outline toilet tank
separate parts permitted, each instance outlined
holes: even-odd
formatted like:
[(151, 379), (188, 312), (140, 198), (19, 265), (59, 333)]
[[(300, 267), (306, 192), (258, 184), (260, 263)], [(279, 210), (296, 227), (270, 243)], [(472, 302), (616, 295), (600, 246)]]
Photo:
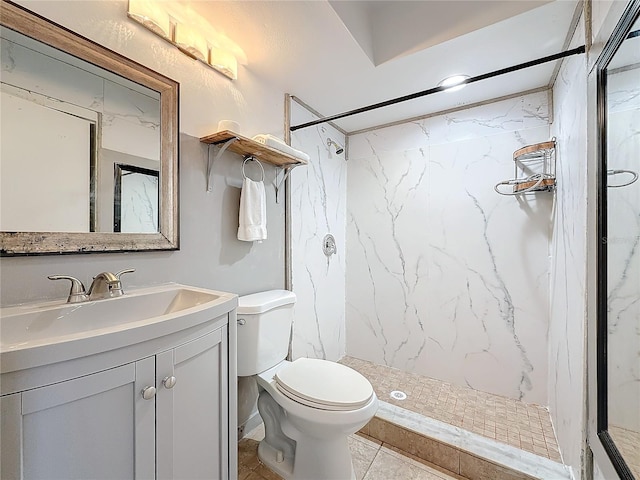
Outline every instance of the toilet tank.
[(237, 360), (238, 376), (251, 376), (262, 372), (276, 365), (287, 357), (293, 316), (293, 309), (296, 299), (295, 293), (285, 290), (272, 290), (239, 297), (237, 311), (238, 327), (237, 331), (238, 351)]

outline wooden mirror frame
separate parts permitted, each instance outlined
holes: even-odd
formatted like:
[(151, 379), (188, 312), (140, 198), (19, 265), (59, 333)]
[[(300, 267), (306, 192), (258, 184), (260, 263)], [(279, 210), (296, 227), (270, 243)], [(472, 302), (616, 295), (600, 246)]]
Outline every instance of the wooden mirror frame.
[(15, 31), (156, 91), (160, 93), (160, 176), (159, 207), (160, 217), (158, 233), (116, 233), (88, 232), (76, 233), (54, 232), (0, 232), (0, 255), (7, 256), (45, 254), (173, 250), (179, 249), (178, 173), (178, 119), (179, 83), (52, 22), (6, 0), (0, 0), (0, 24), (4, 27)]

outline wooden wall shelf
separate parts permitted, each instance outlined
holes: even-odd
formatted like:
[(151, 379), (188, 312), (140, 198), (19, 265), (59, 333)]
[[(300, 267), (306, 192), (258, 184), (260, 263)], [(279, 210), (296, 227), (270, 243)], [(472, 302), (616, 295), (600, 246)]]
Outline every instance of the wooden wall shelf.
[(229, 150), (240, 155), (253, 157), (259, 161), (268, 163), (280, 167), (305, 165), (309, 162), (293, 156), (228, 130), (224, 130), (208, 136), (200, 138), (200, 141), (207, 144), (221, 146), (232, 140), (236, 140), (229, 144), (228, 149)]

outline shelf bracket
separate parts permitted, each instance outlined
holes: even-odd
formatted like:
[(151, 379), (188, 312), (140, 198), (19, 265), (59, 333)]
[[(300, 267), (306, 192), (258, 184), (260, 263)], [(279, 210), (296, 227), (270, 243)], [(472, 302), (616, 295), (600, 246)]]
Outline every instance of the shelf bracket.
[[(291, 165), (284, 167), (278, 167), (278, 173), (276, 176), (275, 193), (276, 191), (276, 203), (280, 203), (280, 192), (287, 178), (295, 167), (296, 165)], [(278, 182), (279, 173), (284, 170), (284, 174), (282, 179)]]
[[(207, 161), (206, 176), (206, 180), (207, 192), (212, 192), (212, 187), (211, 176), (212, 172), (213, 164), (217, 162), (227, 149), (232, 144), (239, 138), (237, 137), (232, 137), (225, 141), (219, 149), (214, 158), (212, 160), (208, 150)], [(213, 145), (218, 146), (219, 142), (214, 144), (210, 144), (209, 146)]]

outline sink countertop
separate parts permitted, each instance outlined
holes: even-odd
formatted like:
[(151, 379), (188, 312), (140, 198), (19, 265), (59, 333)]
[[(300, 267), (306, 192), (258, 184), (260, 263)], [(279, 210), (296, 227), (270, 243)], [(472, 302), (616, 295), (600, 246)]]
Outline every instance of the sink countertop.
[(51, 301), (0, 308), (0, 374), (79, 358), (125, 347), (175, 333), (207, 322), (230, 312), (237, 307), (238, 300), (235, 294), (178, 284), (167, 284), (158, 286), (130, 290), (123, 296), (102, 300), (70, 304), (60, 301)]

